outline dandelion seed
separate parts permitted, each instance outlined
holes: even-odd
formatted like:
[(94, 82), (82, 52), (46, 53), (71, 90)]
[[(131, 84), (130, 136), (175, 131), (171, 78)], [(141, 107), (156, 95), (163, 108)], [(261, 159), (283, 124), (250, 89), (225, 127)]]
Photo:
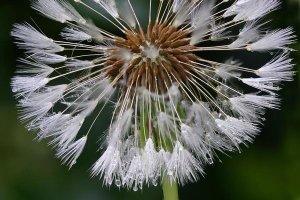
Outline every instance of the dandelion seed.
[(287, 49), (287, 45), (294, 43), (295, 36), (294, 35), (292, 28), (288, 28), (280, 30), (275, 30), (269, 33), (267, 33), (259, 40), (249, 45), (248, 45), (247, 49), (251, 51), (262, 51), (278, 49)]
[(280, 3), (278, 0), (257, 0), (241, 1), (241, 0), (236, 2), (236, 7), (237, 5), (236, 11), (236, 15), (234, 19), (236, 21), (244, 20), (247, 21), (255, 20), (260, 18), (266, 15), (275, 10), (279, 7)]
[(33, 2), (32, 7), (32, 8), (36, 10), (41, 14), (51, 19), (55, 20), (59, 22), (64, 23), (68, 21), (74, 21), (82, 23), (86, 23), (83, 17), (71, 6), (71, 4), (65, 1), (61, 0), (37, 0)]
[(56, 156), (59, 158), (61, 158), (63, 163), (64, 164), (69, 163), (67, 164), (71, 167), (70, 168), (75, 164), (76, 164), (78, 158), (82, 152), (87, 140), (87, 138), (86, 136), (82, 137), (82, 138), (66, 147), (59, 150)]
[(33, 52), (40, 51), (49, 52), (51, 53), (63, 51), (64, 49), (63, 47), (57, 44), (51, 39), (41, 33), (29, 24), (27, 23), (23, 23), (25, 24), (17, 24), (15, 25), (13, 31), (12, 29), (11, 35), (16, 38), (16, 43), (19, 47), (28, 51), (29, 52)]
[(91, 37), (90, 35), (75, 27), (66, 27), (62, 33), (61, 32), (61, 36), (66, 40), (73, 41), (85, 41), (90, 40), (92, 39), (92, 35)]
[(36, 53), (32, 55), (32, 58), (38, 62), (46, 64), (56, 64), (61, 63), (66, 61), (68, 59), (64, 56), (58, 55), (59, 54), (45, 53)]
[[(19, 102), (20, 116), (21, 120), (27, 123), (27, 129), (36, 131), (38, 140), (47, 139), (57, 152), (56, 156), (71, 168), (83, 152), (95, 124), (106, 106), (114, 108), (108, 128), (102, 146), (104, 150), (91, 169), (91, 175), (101, 177), (105, 185), (130, 188), (136, 191), (147, 185), (169, 184), (174, 185), (197, 181), (207, 165), (213, 165), (217, 152), (240, 151), (242, 146), (251, 143), (259, 132), (259, 126), (264, 120), (263, 116), (267, 108), (279, 109), (279, 99), (275, 92), (280, 90), (282, 81), (291, 81), (294, 74), (288, 45), (294, 42), (295, 38), (292, 28), (268, 30), (265, 23), (257, 23), (266, 15), (280, 6), (279, 0), (239, 0), (235, 1), (187, 0), (149, 0), (149, 7), (142, 12), (149, 21), (144, 25), (135, 12), (135, 5), (133, 0), (124, 1), (120, 4), (114, 0), (94, 0), (94, 4), (89, 5), (86, 1), (74, 0), (78, 5), (86, 8), (108, 22), (119, 31), (120, 35), (111, 34), (106, 27), (101, 28), (83, 17), (71, 4), (64, 0), (35, 0), (32, 7), (46, 17), (66, 25), (60, 33), (61, 39), (50, 39), (28, 23), (15, 25), (12, 34), (18, 46), (26, 51), (26, 59), (22, 59), (16, 75), (12, 80), (12, 89)], [(223, 62), (217, 61), (203, 53), (207, 51), (218, 53), (224, 51), (229, 53), (237, 50), (264, 53), (276, 50), (276, 56), (267, 63), (250, 67), (250, 63), (244, 63), (233, 54)], [(245, 87), (257, 92), (242, 92)], [(88, 131), (81, 130), (83, 125), (89, 127)], [(158, 9), (154, 11), (154, 3), (158, 3)], [(99, 6), (105, 13), (98, 11)]]
[(268, 77), (277, 78), (283, 81), (292, 81), (293, 79), (294, 72), (291, 70), (293, 70), (293, 66), (291, 63), (292, 60), (287, 56), (289, 55), (284, 53), (282, 54), (281, 54), (276, 57), (259, 69), (257, 70), (256, 74), (261, 77), (266, 78)]

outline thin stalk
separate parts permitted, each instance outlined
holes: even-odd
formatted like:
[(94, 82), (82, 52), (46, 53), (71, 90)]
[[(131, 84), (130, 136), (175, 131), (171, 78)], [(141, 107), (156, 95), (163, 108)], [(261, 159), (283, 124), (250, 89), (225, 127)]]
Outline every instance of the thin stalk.
[[(140, 148), (144, 148), (146, 144), (148, 138), (152, 138), (153, 142), (158, 146), (162, 145), (163, 144), (157, 145), (160, 141), (159, 139), (152, 135), (154, 133), (150, 133), (149, 122), (149, 118), (151, 119), (151, 115), (150, 118), (148, 115), (150, 111), (152, 108), (145, 105), (145, 97), (143, 97), (142, 102), (142, 104), (139, 115), (140, 115), (140, 119), (141, 119), (139, 124), (140, 132), (140, 138), (139, 142)], [(163, 192), (164, 200), (179, 200), (178, 193), (178, 188), (177, 181), (170, 181), (166, 175), (162, 177), (162, 188)], [(169, 150), (172, 151), (172, 141), (168, 142), (170, 143), (166, 143), (164, 148)], [(157, 111), (152, 111), (155, 112)]]
[(164, 177), (163, 179), (162, 186), (164, 198), (164, 200), (179, 200), (178, 191), (178, 186), (176, 181), (171, 182), (167, 179), (169, 178)]

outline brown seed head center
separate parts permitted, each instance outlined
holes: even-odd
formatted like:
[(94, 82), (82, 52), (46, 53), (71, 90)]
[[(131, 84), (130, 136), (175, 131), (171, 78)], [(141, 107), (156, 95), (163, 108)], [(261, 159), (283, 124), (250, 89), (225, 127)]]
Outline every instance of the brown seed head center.
[(157, 24), (153, 26), (149, 25), (148, 26), (146, 35), (142, 29), (137, 33), (130, 30), (126, 31), (126, 39), (119, 37), (115, 39), (115, 47), (111, 48), (108, 53), (108, 59), (106, 63), (109, 68), (106, 75), (112, 79), (118, 79), (117, 84), (121, 84), (127, 88), (130, 87), (143, 87), (148, 89), (151, 91), (158, 91), (159, 93), (163, 93), (171, 86), (173, 82), (177, 82), (186, 81), (189, 77), (192, 70), (192, 62), (198, 60), (198, 57), (194, 54), (190, 52), (196, 47), (190, 45), (189, 32), (186, 30), (179, 30), (173, 26), (162, 24)]

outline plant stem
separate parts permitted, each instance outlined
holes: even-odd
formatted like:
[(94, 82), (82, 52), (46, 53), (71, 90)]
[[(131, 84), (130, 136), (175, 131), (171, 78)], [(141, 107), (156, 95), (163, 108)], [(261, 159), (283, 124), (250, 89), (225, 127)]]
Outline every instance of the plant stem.
[(178, 188), (177, 183), (176, 181), (170, 182), (168, 179), (164, 177), (163, 179), (162, 186), (164, 198), (164, 200), (179, 200), (178, 193)]

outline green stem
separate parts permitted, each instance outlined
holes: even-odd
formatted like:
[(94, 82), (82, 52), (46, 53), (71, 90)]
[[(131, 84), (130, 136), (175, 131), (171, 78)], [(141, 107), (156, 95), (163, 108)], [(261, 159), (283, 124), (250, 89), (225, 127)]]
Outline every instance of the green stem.
[(177, 182), (175, 181), (171, 183), (168, 179), (169, 178), (163, 178), (162, 186), (164, 198), (164, 200), (179, 200), (178, 191), (178, 189)]

